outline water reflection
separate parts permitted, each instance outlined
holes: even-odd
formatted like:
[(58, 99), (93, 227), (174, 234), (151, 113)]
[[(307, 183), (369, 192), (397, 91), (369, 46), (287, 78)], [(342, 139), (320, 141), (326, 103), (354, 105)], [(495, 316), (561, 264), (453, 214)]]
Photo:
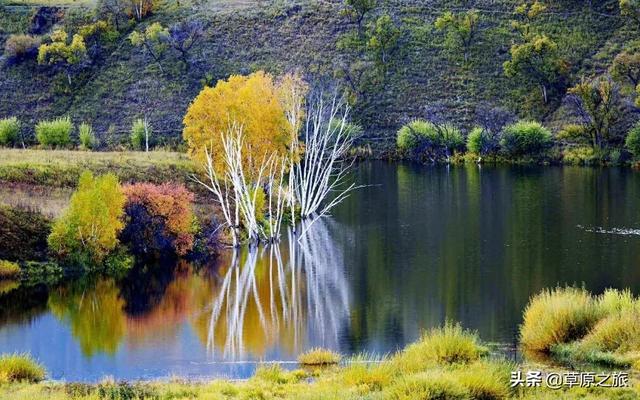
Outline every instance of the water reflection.
[(324, 220), (315, 224), (299, 242), (289, 233), (288, 246), (283, 248), (277, 245), (233, 253), (228, 261), (228, 268), (221, 268), (219, 290), (214, 294), (209, 313), (206, 317), (206, 349), (212, 355), (227, 360), (240, 360), (265, 356), (267, 351), (277, 346), (293, 355), (308, 347), (320, 346), (338, 349), (339, 329), (344, 329), (349, 313), (348, 290), (342, 255), (336, 248), (328, 231), (330, 220)]
[(174, 260), (136, 266), (127, 277), (117, 280), (84, 280), (51, 289), (43, 285), (16, 288), (14, 282), (0, 288), (0, 352), (29, 351), (46, 365), (54, 378), (97, 380), (108, 374), (123, 379), (157, 378), (174, 374), (190, 377), (221, 375), (246, 378), (256, 366), (233, 361), (294, 360), (299, 352), (315, 346), (329, 347), (344, 354), (364, 352), (386, 354), (416, 339), (422, 329), (442, 324), (445, 319), (460, 321), (465, 327), (478, 330), (483, 340), (512, 343), (529, 297), (544, 288), (576, 283), (597, 294), (610, 286), (640, 292), (640, 238), (632, 233), (640, 227), (640, 175), (629, 170), (576, 168), (512, 168), (490, 167), (428, 168), (412, 165), (377, 162), (359, 164), (354, 172), (356, 181), (364, 186), (337, 207), (331, 219), (318, 220), (302, 239), (287, 238), (278, 246), (224, 254), (215, 266), (205, 268)]

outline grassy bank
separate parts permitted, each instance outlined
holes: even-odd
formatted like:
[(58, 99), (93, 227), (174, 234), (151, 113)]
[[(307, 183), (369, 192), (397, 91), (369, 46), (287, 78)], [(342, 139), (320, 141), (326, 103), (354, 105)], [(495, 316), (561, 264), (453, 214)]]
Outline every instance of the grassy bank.
[(205, 399), (446, 399), (535, 399), (546, 398), (585, 399), (638, 398), (637, 389), (589, 388), (577, 388), (555, 391), (544, 388), (510, 387), (510, 373), (528, 366), (512, 364), (504, 360), (489, 357), (486, 349), (475, 334), (464, 330), (456, 325), (447, 325), (442, 328), (429, 331), (420, 340), (394, 355), (373, 363), (366, 363), (362, 357), (351, 358), (341, 364), (322, 367), (309, 367), (288, 371), (276, 365), (259, 367), (253, 377), (244, 381), (215, 380), (210, 382), (188, 382), (182, 381), (122, 383), (106, 380), (98, 384), (56, 383), (49, 382), (29, 383), (30, 378), (25, 380), (13, 379), (0, 386), (0, 397), (8, 399)]
[(97, 175), (111, 172), (117, 175), (121, 182), (145, 182), (160, 183), (170, 181), (187, 183), (189, 174), (194, 173), (194, 167), (185, 154), (176, 152), (161, 151), (141, 152), (128, 151), (120, 152), (90, 152), (59, 150), (36, 150), (0, 149), (0, 181), (57, 187), (73, 187), (77, 184), (80, 174), (85, 170), (89, 170)]

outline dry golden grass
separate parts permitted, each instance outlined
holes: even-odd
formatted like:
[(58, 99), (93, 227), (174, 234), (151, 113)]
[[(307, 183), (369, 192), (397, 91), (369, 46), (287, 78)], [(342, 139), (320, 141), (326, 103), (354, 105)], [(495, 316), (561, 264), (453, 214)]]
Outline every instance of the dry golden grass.
[(342, 357), (338, 354), (329, 350), (320, 348), (314, 348), (303, 354), (298, 357), (298, 362), (302, 365), (312, 366), (331, 365), (338, 364)]

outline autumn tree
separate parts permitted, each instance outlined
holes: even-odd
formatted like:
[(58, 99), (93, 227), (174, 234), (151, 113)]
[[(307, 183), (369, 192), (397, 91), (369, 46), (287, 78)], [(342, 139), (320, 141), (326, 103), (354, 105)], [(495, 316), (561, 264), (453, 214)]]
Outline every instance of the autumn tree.
[(118, 235), (124, 226), (123, 219), (125, 196), (116, 176), (112, 174), (96, 177), (91, 172), (85, 171), (80, 177), (78, 186), (71, 198), (69, 207), (55, 223), (48, 239), (49, 246), (57, 254), (64, 257), (74, 257), (79, 260), (102, 261), (118, 244)]
[(226, 80), (219, 80), (215, 87), (205, 87), (190, 105), (184, 118), (183, 136), (188, 146), (190, 156), (195, 159), (202, 165), (205, 160), (205, 148), (215, 157), (215, 169), (220, 172), (224, 171), (225, 161), (221, 156), (224, 152), (221, 135), (233, 124), (241, 125), (246, 150), (243, 161), (250, 172), (255, 170), (256, 165), (247, 165), (250, 159), (255, 161), (271, 155), (287, 155), (289, 151), (288, 147), (291, 137), (291, 128), (285, 114), (285, 110), (282, 103), (280, 90), (272, 76), (260, 71), (247, 76), (233, 75)]
[(531, 85), (535, 85), (539, 87), (545, 105), (548, 100), (548, 91), (550, 87), (559, 83), (568, 72), (568, 63), (559, 55), (558, 45), (546, 35), (535, 35), (525, 42), (521, 44), (515, 44), (511, 47), (510, 52), (511, 59), (505, 62), (503, 66), (506, 77), (507, 76), (521, 79)]
[(56, 30), (51, 35), (51, 43), (46, 43), (41, 45), (38, 50), (37, 60), (40, 65), (51, 65), (63, 68), (66, 74), (69, 85), (72, 83), (72, 75), (75, 67), (85, 60), (87, 55), (87, 51), (84, 39), (81, 34), (74, 34), (71, 41), (69, 43), (67, 33), (63, 30)]
[(169, 33), (168, 29), (162, 26), (158, 21), (146, 27), (145, 31), (134, 31), (129, 35), (129, 39), (133, 46), (144, 48), (149, 55), (151, 56), (158, 66), (161, 72), (165, 73), (161, 63), (162, 54), (167, 50), (167, 44), (166, 44)]
[(583, 78), (581, 82), (569, 90), (569, 100), (579, 118), (586, 134), (593, 147), (603, 147), (611, 142), (615, 137), (619, 120), (621, 115), (622, 99), (620, 93), (619, 86), (610, 77), (605, 76), (589, 80)]
[(468, 62), (469, 53), (472, 46), (477, 37), (479, 24), (480, 15), (477, 10), (468, 10), (467, 12), (455, 14), (449, 11), (446, 12), (435, 20), (435, 28), (446, 33), (445, 45), (451, 50), (454, 51), (461, 49), (463, 53), (465, 62)]

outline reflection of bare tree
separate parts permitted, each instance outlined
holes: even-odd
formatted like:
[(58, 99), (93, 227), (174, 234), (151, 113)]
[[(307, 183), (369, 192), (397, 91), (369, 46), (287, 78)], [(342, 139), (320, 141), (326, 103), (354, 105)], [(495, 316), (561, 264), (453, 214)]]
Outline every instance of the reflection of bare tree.
[[(222, 347), (222, 358), (235, 360), (244, 359), (249, 351), (263, 353), (273, 346), (287, 347), (297, 353), (305, 347), (318, 346), (337, 348), (340, 329), (348, 320), (349, 307), (348, 290), (342, 254), (335, 245), (329, 232), (330, 220), (323, 219), (316, 222), (299, 243), (290, 232), (288, 246), (272, 245), (262, 249), (248, 248), (242, 252), (234, 251), (229, 268), (222, 278), (220, 289), (211, 306), (207, 337), (207, 350), (213, 354), (216, 347)], [(255, 348), (257, 342), (261, 349)], [(250, 341), (254, 346), (247, 346)]]

